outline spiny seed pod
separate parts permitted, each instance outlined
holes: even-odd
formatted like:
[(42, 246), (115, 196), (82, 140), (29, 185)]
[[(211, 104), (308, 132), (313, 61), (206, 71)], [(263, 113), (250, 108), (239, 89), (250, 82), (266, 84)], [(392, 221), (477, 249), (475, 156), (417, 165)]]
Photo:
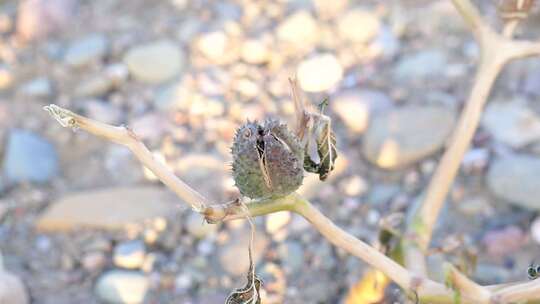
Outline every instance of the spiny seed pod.
[(276, 120), (266, 120), (263, 125), (253, 122), (248, 122), (237, 130), (232, 148), (233, 162), (233, 178), (242, 195), (252, 198), (265, 198), (286, 195), (294, 191), (301, 185), (303, 178), (303, 159), (304, 151), (296, 136), (290, 132), (285, 124), (281, 124)]
[(498, 6), (499, 14), (502, 18), (506, 20), (517, 19), (523, 19), (527, 17), (533, 5), (534, 0), (500, 0)]

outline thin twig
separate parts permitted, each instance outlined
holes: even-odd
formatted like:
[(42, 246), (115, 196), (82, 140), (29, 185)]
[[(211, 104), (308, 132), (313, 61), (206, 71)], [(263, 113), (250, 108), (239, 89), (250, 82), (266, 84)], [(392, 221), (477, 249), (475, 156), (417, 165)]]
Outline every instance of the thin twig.
[(43, 108), (64, 127), (78, 128), (86, 131), (94, 135), (125, 146), (130, 149), (140, 162), (156, 175), (159, 179), (173, 191), (183, 200), (191, 206), (195, 211), (200, 212), (204, 210), (209, 201), (198, 192), (193, 189), (176, 176), (165, 164), (155, 159), (153, 155), (141, 141), (137, 137), (134, 132), (126, 127), (117, 127), (102, 123), (77, 114), (53, 104)]
[[(449, 190), (457, 174), (462, 159), (470, 144), (479, 123), (484, 106), (487, 101), (493, 85), (503, 67), (511, 60), (534, 55), (540, 53), (540, 43), (526, 41), (512, 40), (493, 31), (485, 22), (474, 5), (468, 0), (452, 0), (455, 6), (472, 29), (480, 46), (481, 54), (479, 66), (471, 92), (455, 129), (449, 141), (448, 147), (443, 155), (437, 168), (429, 184), (419, 208), (412, 210), (413, 214), (408, 225), (408, 233), (415, 241), (409, 241), (403, 242), (406, 265), (420, 273), (425, 274), (425, 262), (419, 261), (419, 256), (428, 249), (435, 225)], [(510, 37), (513, 31), (512, 25), (507, 31), (506, 35)]]

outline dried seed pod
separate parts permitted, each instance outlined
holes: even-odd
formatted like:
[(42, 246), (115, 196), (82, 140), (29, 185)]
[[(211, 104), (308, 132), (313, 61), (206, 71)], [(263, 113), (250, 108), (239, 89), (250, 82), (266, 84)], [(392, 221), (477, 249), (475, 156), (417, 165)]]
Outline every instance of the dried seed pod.
[(527, 17), (533, 5), (534, 0), (500, 0), (498, 8), (499, 10), (499, 14), (502, 19), (506, 20), (519, 19), (523, 19)]
[(233, 178), (242, 195), (252, 198), (263, 198), (286, 195), (294, 191), (301, 185), (303, 178), (303, 150), (301, 144), (293, 133), (289, 131), (286, 125), (280, 123), (276, 120), (266, 120), (263, 125), (253, 122), (248, 122), (237, 130), (232, 149), (233, 159)]

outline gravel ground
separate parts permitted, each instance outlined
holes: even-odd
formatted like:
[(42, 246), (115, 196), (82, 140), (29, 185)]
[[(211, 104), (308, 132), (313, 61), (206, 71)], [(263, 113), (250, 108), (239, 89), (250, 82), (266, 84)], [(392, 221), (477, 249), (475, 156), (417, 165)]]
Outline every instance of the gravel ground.
[[(307, 176), (300, 191), (337, 224), (367, 242), (376, 241), (379, 220), (390, 213), (403, 211), (423, 192), (470, 89), (479, 53), (472, 37), (449, 1), (370, 1), (320, 0), (238, 1), (135, 0), (127, 1), (43, 0), (0, 0), (0, 263), (0, 299), (12, 303), (66, 304), (76, 303), (222, 303), (230, 291), (244, 284), (249, 226), (241, 221), (208, 226), (144, 169), (126, 149), (83, 133), (63, 129), (41, 109), (52, 102), (106, 123), (130, 126), (159, 158), (187, 182), (217, 203), (237, 197), (230, 171), (229, 149), (236, 128), (248, 119), (278, 118), (286, 122), (293, 122), (293, 107), (287, 78), (295, 74), (313, 106), (329, 97), (328, 113), (334, 121), (339, 153), (337, 167), (327, 182), (321, 184), (315, 175)], [(459, 264), (464, 249), (478, 253), (478, 263), (472, 277), (487, 284), (526, 279), (526, 267), (538, 257), (540, 238), (540, 137), (540, 59), (530, 59), (511, 64), (497, 81), (479, 129), (466, 156), (435, 233), (434, 246), (439, 247), (454, 239), (462, 240), (456, 252), (430, 254), (429, 265), (439, 266), (445, 258)], [(256, 219), (255, 261), (264, 284), (263, 303), (344, 303), (348, 291), (368, 268), (364, 263), (331, 246), (301, 218), (287, 213), (279, 213)], [(540, 18), (536, 13), (526, 24), (523, 36), (539, 36)], [(479, 1), (486, 16), (497, 25), (493, 1)], [(400, 303), (406, 300), (395, 292), (390, 292)], [(436, 266), (432, 277), (442, 279)]]

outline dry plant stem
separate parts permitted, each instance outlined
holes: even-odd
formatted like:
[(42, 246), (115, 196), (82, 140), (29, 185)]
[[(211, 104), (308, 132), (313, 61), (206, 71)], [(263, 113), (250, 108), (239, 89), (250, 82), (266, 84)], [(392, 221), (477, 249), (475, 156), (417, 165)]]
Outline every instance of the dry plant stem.
[[(454, 303), (454, 291), (442, 284), (431, 280), (424, 276), (417, 276), (377, 250), (346, 232), (337, 226), (306, 200), (295, 193), (284, 197), (250, 202), (246, 204), (247, 210), (238, 200), (226, 204), (210, 206), (203, 196), (185, 184), (164, 165), (152, 157), (151, 152), (137, 138), (133, 132), (124, 127), (116, 127), (101, 123), (76, 114), (51, 104), (47, 109), (63, 126), (79, 128), (97, 136), (128, 147), (146, 167), (152, 170), (157, 177), (197, 211), (204, 215), (206, 219), (212, 222), (216, 222), (244, 218), (248, 216), (255, 217), (281, 211), (289, 211), (294, 212), (302, 216), (307, 220), (327, 239), (334, 245), (361, 259), (373, 267), (381, 271), (411, 295), (416, 293), (422, 303)], [(507, 284), (483, 288), (490, 293), (489, 301), (477, 301), (478, 297), (466, 288), (461, 293), (462, 303), (507, 303), (502, 300), (537, 299), (540, 295), (540, 280), (534, 282)], [(494, 302), (498, 299), (502, 301)]]
[(486, 289), (472, 281), (463, 274), (456, 269), (453, 265), (447, 263), (445, 266), (446, 278), (448, 283), (456, 290), (462, 294), (468, 295), (470, 297), (476, 297), (472, 299), (477, 303), (484, 303), (490, 300), (490, 292)]
[(420, 206), (411, 218), (408, 228), (408, 234), (414, 241), (404, 241), (405, 262), (407, 267), (418, 273), (425, 274), (425, 261), (420, 257), (428, 248), (437, 219), (449, 190), (457, 174), (462, 159), (468, 148), (478, 126), (483, 109), (496, 78), (506, 63), (513, 59), (540, 54), (540, 43), (536, 42), (513, 40), (509, 39), (512, 35), (517, 23), (508, 25), (503, 36), (493, 31), (485, 22), (474, 5), (468, 0), (453, 0), (454, 4), (472, 30), (480, 46), (481, 56), (473, 87), (445, 152), (429, 184)]
[(166, 185), (195, 210), (199, 212), (205, 208), (208, 200), (177, 177), (172, 172), (165, 164), (156, 160), (152, 154), (130, 129), (126, 127), (117, 127), (102, 123), (82, 116), (54, 105), (51, 105), (44, 108), (58, 121), (63, 121), (67, 122), (67, 127), (78, 128), (86, 131), (94, 135), (125, 146), (130, 149), (142, 164), (150, 170)]

